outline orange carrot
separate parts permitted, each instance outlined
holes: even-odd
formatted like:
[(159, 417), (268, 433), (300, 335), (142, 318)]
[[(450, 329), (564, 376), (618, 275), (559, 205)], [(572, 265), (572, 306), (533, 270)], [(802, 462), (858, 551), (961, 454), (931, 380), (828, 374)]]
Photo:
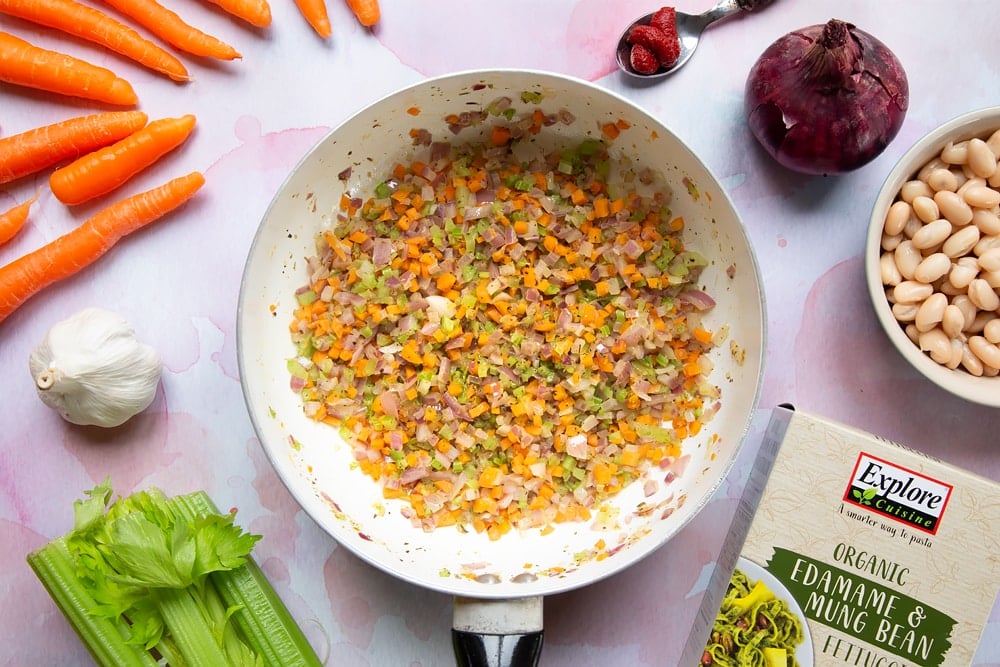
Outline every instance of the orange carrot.
[(95, 43), (131, 59), (154, 71), (164, 74), (176, 81), (185, 81), (190, 78), (186, 69), (179, 59), (156, 44), (146, 39), (130, 27), (97, 9), (73, 0), (0, 0), (0, 12), (55, 29)]
[(325, 0), (294, 0), (300, 12), (314, 30), (321, 38), (326, 39), (330, 37), (332, 33), (332, 27), (329, 20), (328, 13)]
[(77, 205), (112, 191), (185, 141), (195, 126), (196, 117), (189, 114), (181, 117), (159, 119), (116, 143), (83, 156), (69, 164), (54, 171), (50, 177), (50, 189), (57, 199), (67, 205)]
[(147, 122), (147, 114), (140, 111), (108, 112), (76, 117), (16, 134), (0, 138), (0, 185), (34, 173), (65, 160), (73, 159), (108, 145), (140, 129)]
[(211, 57), (224, 60), (233, 60), (243, 57), (232, 46), (194, 27), (186, 22), (177, 14), (155, 0), (102, 0), (106, 3), (175, 48), (193, 55)]
[(348, 5), (357, 18), (361, 25), (368, 27), (375, 25), (380, 19), (380, 9), (378, 0), (347, 0)]
[(191, 198), (204, 183), (204, 176), (196, 171), (154, 188), (117, 202), (102, 210), (76, 228), (34, 251), (0, 268), (0, 323), (31, 297), (52, 284), (71, 277), (103, 256), (122, 238), (159, 219)]
[(229, 14), (238, 18), (256, 27), (263, 28), (270, 26), (272, 19), (271, 10), (267, 0), (207, 0)]
[(59, 52), (44, 49), (5, 32), (0, 32), (0, 81), (60, 94), (84, 98), (118, 105), (131, 106), (137, 104), (138, 99), (130, 83), (107, 69)]
[(33, 197), (21, 204), (15, 206), (6, 212), (0, 214), (0, 246), (11, 239), (19, 232), (26, 222), (31, 205), (37, 200), (37, 192)]

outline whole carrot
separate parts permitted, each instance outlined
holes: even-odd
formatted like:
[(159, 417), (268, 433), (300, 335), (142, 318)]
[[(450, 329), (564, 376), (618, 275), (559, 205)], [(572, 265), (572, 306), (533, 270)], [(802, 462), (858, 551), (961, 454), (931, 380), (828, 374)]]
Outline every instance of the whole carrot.
[(102, 0), (107, 4), (127, 16), (146, 29), (175, 48), (193, 55), (211, 57), (224, 60), (234, 60), (242, 57), (238, 51), (228, 44), (194, 27), (186, 22), (177, 14), (155, 0)]
[(36, 250), (0, 268), (0, 323), (31, 297), (55, 283), (71, 277), (103, 256), (122, 238), (159, 219), (191, 198), (204, 185), (204, 176), (199, 172), (192, 172), (155, 188), (119, 201), (100, 211), (79, 226)]
[(355, 15), (361, 25), (368, 27), (375, 25), (380, 19), (380, 8), (378, 0), (346, 0), (347, 4)]
[(97, 9), (73, 0), (0, 0), (0, 12), (55, 29), (95, 43), (131, 59), (154, 71), (164, 74), (176, 81), (186, 81), (190, 79), (187, 70), (178, 58), (142, 36), (130, 27)]
[(69, 164), (54, 171), (50, 177), (50, 189), (59, 201), (67, 205), (77, 205), (112, 191), (185, 141), (195, 126), (196, 116), (188, 114), (177, 118), (164, 118), (150, 122), (147, 126), (113, 144), (83, 156)]
[(332, 33), (332, 27), (329, 20), (327, 8), (324, 0), (294, 0), (300, 12), (314, 30), (321, 38), (326, 39), (330, 37)]
[(4, 213), (0, 213), (0, 245), (4, 244), (15, 236), (22, 228), (26, 222), (31, 205), (38, 199), (37, 193), (32, 197), (21, 204), (15, 206)]
[(0, 185), (31, 174), (63, 161), (73, 159), (122, 139), (145, 125), (148, 115), (140, 111), (121, 111), (100, 113), (76, 117), (9, 136), (0, 138)]
[(107, 69), (59, 52), (44, 49), (5, 32), (0, 32), (0, 81), (60, 94), (127, 106), (134, 106), (138, 99), (130, 83)]
[(229, 14), (238, 18), (258, 28), (264, 28), (270, 26), (272, 19), (271, 10), (267, 0), (208, 0)]

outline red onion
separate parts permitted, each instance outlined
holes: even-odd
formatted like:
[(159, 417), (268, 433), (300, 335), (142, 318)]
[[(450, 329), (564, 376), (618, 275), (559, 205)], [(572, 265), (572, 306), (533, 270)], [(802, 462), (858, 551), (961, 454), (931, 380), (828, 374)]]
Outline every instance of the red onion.
[(750, 70), (745, 92), (745, 110), (751, 130), (756, 138), (779, 163), (793, 170), (810, 174), (837, 174), (861, 167), (879, 155), (900, 130), (908, 105), (908, 82), (900, 62), (884, 43), (849, 23), (832, 19), (824, 25), (813, 25), (787, 34), (769, 46)]

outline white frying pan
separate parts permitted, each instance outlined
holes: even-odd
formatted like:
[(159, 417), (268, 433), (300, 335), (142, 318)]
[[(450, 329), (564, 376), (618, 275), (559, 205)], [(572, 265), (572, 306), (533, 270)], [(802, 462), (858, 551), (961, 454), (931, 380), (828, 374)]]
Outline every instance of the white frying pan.
[[(587, 82), (551, 73), (517, 70), (468, 71), (424, 81), (382, 98), (329, 133), (300, 162), (275, 196), (259, 227), (245, 267), (238, 312), (238, 354), (245, 397), (259, 440), (281, 479), (306, 512), (341, 545), (378, 568), (414, 584), (456, 596), (453, 634), (459, 664), (534, 664), (541, 649), (542, 596), (590, 584), (635, 563), (671, 539), (705, 505), (729, 471), (741, 445), (757, 403), (762, 373), (765, 319), (760, 274), (745, 231), (727, 194), (699, 159), (664, 125), (624, 98)], [(426, 532), (411, 526), (396, 501), (384, 500), (377, 484), (352, 467), (352, 451), (333, 428), (304, 417), (299, 396), (291, 391), (286, 361), (295, 354), (288, 330), (297, 288), (306, 283), (305, 258), (313, 253), (315, 233), (334, 215), (343, 192), (366, 198), (392, 165), (413, 155), (411, 129), (427, 129), (435, 137), (451, 137), (445, 116), (483, 108), (504, 95), (519, 105), (522, 91), (540, 92), (546, 113), (567, 109), (577, 118), (570, 126), (559, 123), (543, 130), (544, 139), (565, 144), (600, 135), (600, 125), (622, 119), (632, 126), (612, 143), (612, 153), (622, 152), (638, 163), (661, 171), (675, 195), (670, 208), (686, 220), (685, 242), (712, 260), (702, 276), (704, 288), (718, 302), (705, 321), (711, 329), (729, 328), (729, 339), (715, 351), (712, 379), (722, 390), (721, 409), (695, 439), (685, 440), (684, 452), (691, 457), (682, 474), (651, 497), (644, 497), (642, 481), (633, 484), (609, 502), (616, 521), (600, 529), (589, 523), (562, 523), (550, 534), (510, 532), (494, 542), (484, 535), (448, 527)], [(346, 184), (337, 176), (351, 167)]]

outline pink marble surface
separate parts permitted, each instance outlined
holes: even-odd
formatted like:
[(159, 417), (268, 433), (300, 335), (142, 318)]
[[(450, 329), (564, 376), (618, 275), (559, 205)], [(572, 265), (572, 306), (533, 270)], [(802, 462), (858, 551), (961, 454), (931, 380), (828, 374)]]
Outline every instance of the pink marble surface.
[[(190, 142), (124, 189), (136, 193), (171, 175), (202, 169), (209, 184), (181, 213), (125, 241), (98, 264), (33, 299), (0, 325), (0, 403), (4, 408), (0, 454), (0, 666), (88, 664), (87, 655), (23, 560), (28, 552), (71, 527), (73, 501), (109, 474), (120, 493), (156, 484), (171, 494), (205, 488), (221, 507), (238, 506), (240, 523), (264, 536), (256, 552), (265, 571), (307, 631), (339, 667), (451, 665), (450, 599), (389, 577), (337, 547), (298, 508), (272, 471), (257, 442), (245, 410), (236, 367), (235, 312), (242, 265), (257, 223), (278, 186), (309, 146), (353, 112), (402, 85), (459, 69), (500, 66), (546, 69), (583, 77), (639, 102), (688, 142), (726, 186), (745, 222), (760, 260), (768, 303), (769, 340), (760, 412), (741, 459), (718, 496), (677, 539), (627, 571), (589, 587), (546, 599), (544, 665), (674, 665), (730, 520), (769, 408), (783, 401), (870, 430), (1000, 481), (1000, 413), (938, 391), (905, 365), (882, 334), (867, 301), (861, 255), (869, 211), (879, 186), (896, 159), (924, 132), (959, 113), (998, 103), (1000, 13), (992, 0), (780, 0), (762, 12), (712, 27), (696, 55), (681, 73), (654, 86), (635, 87), (613, 70), (613, 44), (627, 19), (660, 6), (639, 0), (470, 3), (466, 0), (382, 0), (383, 20), (372, 34), (359, 27), (341, 0), (329, 0), (334, 37), (323, 43), (312, 34), (291, 2), (273, 2), (274, 25), (267, 30), (249, 30), (207, 5), (192, 0), (170, 4), (192, 22), (237, 46), (244, 60), (224, 64), (185, 58), (196, 80), (179, 86), (90, 46), (3, 16), (0, 28), (111, 67), (133, 83), (150, 118), (195, 112), (200, 123)], [(910, 76), (911, 106), (901, 133), (880, 158), (854, 173), (834, 178), (808, 178), (783, 171), (755, 145), (743, 121), (741, 96), (748, 68), (763, 49), (784, 32), (835, 17), (853, 22), (894, 48)], [(147, 411), (116, 430), (72, 427), (37, 401), (27, 369), (28, 354), (52, 324), (89, 304), (121, 312), (161, 354), (166, 367), (156, 399)], [(0, 250), (3, 263), (68, 230), (98, 207), (87, 205), (70, 211), (53, 198), (40, 176), (0, 188), (0, 210), (40, 193), (26, 230)], [(0, 133), (7, 135), (100, 107), (0, 84)], [(995, 610), (974, 664), (1000, 666), (1000, 610)], [(677, 0), (678, 10), (704, 11), (711, 0)]]

